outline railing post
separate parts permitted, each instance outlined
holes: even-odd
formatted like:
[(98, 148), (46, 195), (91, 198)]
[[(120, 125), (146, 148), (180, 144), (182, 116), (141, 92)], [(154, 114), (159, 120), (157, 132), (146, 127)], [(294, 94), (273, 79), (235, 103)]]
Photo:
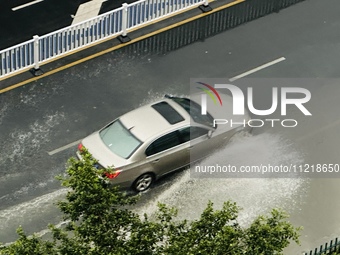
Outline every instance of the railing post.
[(34, 51), (34, 61), (35, 65), (34, 67), (35, 69), (39, 69), (39, 37), (40, 36), (37, 35), (33, 36), (34, 42), (33, 53)]
[(281, 8), (280, 1), (274, 0), (273, 5), (274, 3), (273, 10), (274, 12), (279, 13), (279, 12)]
[(330, 245), (330, 253), (332, 253), (333, 249), (332, 250), (333, 246), (333, 240), (331, 240)]
[(40, 36), (36, 35), (34, 36), (33, 37), (34, 41), (33, 44), (33, 54), (34, 68), (30, 69), (30, 72), (35, 76), (39, 76), (43, 74), (43, 73), (39, 66), (39, 37)]
[(121, 43), (126, 43), (132, 40), (127, 36), (127, 32), (128, 18), (128, 5), (127, 3), (123, 3), (122, 6), (123, 6), (122, 15), (122, 35), (119, 36), (118, 39)]
[(212, 9), (209, 5), (209, 1), (207, 0), (205, 0), (202, 6), (201, 4), (199, 7), (199, 9), (204, 13), (211, 11)]

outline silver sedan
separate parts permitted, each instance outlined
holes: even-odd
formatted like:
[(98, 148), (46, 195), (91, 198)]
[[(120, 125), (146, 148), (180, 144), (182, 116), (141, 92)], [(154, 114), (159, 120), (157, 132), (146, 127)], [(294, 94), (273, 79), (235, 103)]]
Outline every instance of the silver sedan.
[[(199, 95), (188, 98), (168, 96), (157, 102), (146, 105), (131, 111), (114, 120), (106, 126), (83, 139), (78, 147), (77, 156), (81, 159), (80, 150), (86, 148), (98, 162), (100, 168), (113, 168), (114, 172), (107, 175), (109, 182), (114, 185), (118, 185), (122, 188), (131, 188), (138, 192), (146, 191), (159, 178), (168, 173), (184, 167), (207, 156), (221, 146), (226, 144), (235, 133), (250, 129), (246, 126), (242, 125), (240, 121), (235, 121), (238, 125), (233, 126), (221, 124), (217, 125), (213, 115), (220, 111), (215, 105), (209, 105), (209, 110), (206, 114), (202, 114)], [(230, 96), (223, 94), (221, 96), (226, 109), (232, 109), (232, 100)], [(231, 112), (226, 110), (226, 117), (235, 119)], [(242, 117), (244, 124), (249, 118), (249, 114)]]

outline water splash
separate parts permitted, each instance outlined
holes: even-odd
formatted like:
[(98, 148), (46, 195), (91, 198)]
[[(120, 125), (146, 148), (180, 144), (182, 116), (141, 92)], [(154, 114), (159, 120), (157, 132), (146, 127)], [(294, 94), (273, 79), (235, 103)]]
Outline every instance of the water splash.
[[(21, 197), (32, 192), (36, 192), (39, 190), (44, 190), (46, 189), (54, 183), (56, 183), (56, 179), (55, 176), (59, 174), (62, 170), (64, 168), (56, 167), (51, 167), (51, 168), (48, 173), (44, 176), (44, 180), (40, 181), (36, 181), (30, 182), (22, 186), (17, 186), (18, 189), (6, 194), (1, 196), (0, 199), (0, 205), (5, 202), (8, 201), (13, 201), (20, 198)], [(10, 182), (10, 183), (16, 180), (23, 178), (23, 174), (21, 173), (12, 173), (14, 174), (7, 175), (5, 180), (5, 178), (0, 179), (1, 180), (5, 182)]]
[[(239, 216), (239, 222), (246, 225), (254, 219), (257, 215), (267, 213), (273, 208), (282, 208), (288, 212), (294, 210), (301, 201), (301, 197), (306, 194), (305, 185), (308, 181), (307, 179), (293, 178), (192, 178), (190, 175), (190, 170), (186, 170), (172, 182), (174, 182), (170, 187), (147, 203), (143, 205), (139, 208), (141, 214), (145, 212), (149, 214), (155, 213), (158, 201), (173, 206), (177, 207), (179, 212), (178, 219), (197, 219), (206, 206), (209, 200), (213, 202), (216, 209), (221, 208), (224, 202), (228, 200), (235, 201), (242, 209)], [(304, 156), (297, 150), (295, 150), (290, 142), (277, 135), (271, 134), (261, 134), (256, 136), (246, 137), (240, 137), (234, 142), (229, 145), (206, 160), (210, 162), (217, 160), (227, 163), (249, 165), (256, 164), (259, 162), (269, 162), (273, 164), (285, 163), (300, 163)]]
[[(157, 211), (157, 203), (162, 202), (179, 209), (178, 219), (186, 219), (193, 220), (198, 218), (206, 206), (209, 200), (213, 201), (216, 209), (220, 208), (227, 199), (234, 201), (243, 208), (239, 216), (239, 222), (243, 225), (248, 225), (257, 215), (267, 213), (273, 208), (279, 207), (289, 211), (299, 208), (299, 204), (306, 192), (305, 187), (309, 180), (294, 178), (192, 178), (190, 174), (190, 168), (176, 175), (171, 181), (157, 187), (157, 193), (154, 189), (142, 196), (142, 200), (134, 210), (141, 215), (146, 213), (152, 216)], [(231, 144), (215, 154), (207, 160), (226, 158), (234, 164), (253, 164), (259, 162), (279, 163), (288, 161), (294, 163), (302, 161), (304, 156), (288, 141), (277, 135), (271, 134), (261, 134), (254, 136), (237, 137)], [(30, 225), (38, 219), (35, 215), (56, 215), (56, 212), (50, 213), (54, 210), (53, 203), (66, 194), (67, 189), (62, 189), (7, 209), (0, 212), (0, 233), (8, 233), (20, 224), (28, 220)], [(46, 221), (37, 226), (37, 230), (40, 236), (46, 234), (50, 231), (44, 228), (49, 220), (44, 217)], [(3, 236), (1, 238), (10, 241), (15, 234), (9, 234), (11, 238)], [(151, 198), (144, 195), (151, 195)]]
[(15, 130), (11, 133), (9, 138), (2, 143), (6, 146), (1, 146), (2, 150), (0, 153), (0, 167), (7, 159), (11, 162), (17, 161), (16, 162), (20, 161), (26, 150), (29, 150), (30, 154), (35, 153), (39, 149), (41, 145), (47, 143), (49, 140), (49, 136), (52, 128), (60, 123), (65, 117), (63, 112), (56, 112), (56, 113), (44, 116), (42, 120), (38, 120), (27, 127), (29, 128), (19, 130)]
[(178, 97), (189, 97), (189, 96), (184, 94), (180, 94), (172, 93), (170, 90), (166, 92), (157, 92), (149, 89), (147, 97), (136, 107), (140, 107), (144, 105), (148, 104), (164, 99), (164, 96), (167, 94)]
[(8, 105), (7, 103), (5, 104), (2, 106), (1, 105), (0, 112), (0, 123), (1, 125), (4, 118), (6, 115), (6, 113), (8, 109)]
[[(16, 239), (15, 229), (20, 225), (22, 225), (24, 229), (30, 229), (31, 232), (38, 231), (45, 228), (48, 223), (54, 222), (56, 215), (60, 215), (59, 210), (53, 203), (65, 197), (66, 192), (67, 194), (67, 189), (63, 188), (36, 198), (34, 199), (0, 211), (0, 242), (6, 243), (12, 241)], [(52, 220), (47, 217), (48, 215), (52, 217)], [(41, 215), (45, 215), (42, 221)]]

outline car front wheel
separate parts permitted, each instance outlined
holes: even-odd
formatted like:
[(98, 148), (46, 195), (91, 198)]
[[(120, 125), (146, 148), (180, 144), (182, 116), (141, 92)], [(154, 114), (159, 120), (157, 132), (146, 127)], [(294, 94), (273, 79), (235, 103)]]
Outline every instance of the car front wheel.
[(138, 192), (141, 192), (145, 191), (150, 188), (150, 187), (153, 183), (154, 179), (154, 175), (151, 173), (146, 173), (137, 178), (133, 185), (133, 189)]

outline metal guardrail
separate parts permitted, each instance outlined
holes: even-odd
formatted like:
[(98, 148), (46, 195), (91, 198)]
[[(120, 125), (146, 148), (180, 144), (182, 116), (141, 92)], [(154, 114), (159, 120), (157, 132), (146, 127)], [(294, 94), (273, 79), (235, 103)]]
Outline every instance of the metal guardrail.
[[(141, 26), (146, 25), (172, 14), (178, 13), (192, 7), (199, 6), (202, 11), (209, 11), (208, 0), (140, 0), (130, 4), (123, 4), (122, 7), (88, 20), (59, 30), (40, 37), (35, 35), (31, 40), (4, 50), (0, 51), (0, 79), (14, 73), (32, 68), (34, 74), (39, 76), (39, 65), (73, 51), (80, 49), (110, 37), (118, 36), (121, 42), (128, 41), (127, 33), (132, 29), (136, 29)], [(184, 25), (179, 28), (174, 30), (175, 35), (170, 32), (164, 44), (154, 46), (162, 51), (163, 46), (170, 50), (213, 35), (274, 12), (279, 12), (280, 10), (305, 0), (247, 0), (240, 1), (231, 7), (221, 11), (215, 12), (200, 21), (194, 23), (194, 28), (192, 25)], [(187, 31), (181, 36), (181, 31)], [(144, 43), (149, 43), (152, 38)], [(192, 27), (187, 30), (187, 26)]]
[(30, 40), (20, 44), (1, 51), (0, 52), (0, 77), (1, 77), (7, 74), (13, 73), (14, 71), (24, 69), (25, 67), (34, 66), (34, 56), (35, 52), (34, 47), (34, 39)]
[(42, 36), (34, 36), (33, 39), (9, 48), (0, 51), (0, 78), (4, 77), (19, 71), (31, 68), (38, 71), (41, 64), (70, 52), (77, 50), (110, 37), (121, 35), (122, 37), (121, 41), (124, 42), (128, 41), (127, 36), (128, 31), (148, 24), (170, 15), (174, 14), (192, 7), (201, 5), (208, 6), (208, 0), (140, 0), (130, 4), (125, 3), (119, 8), (85, 21), (56, 31)]
[(309, 253), (305, 253), (305, 255), (331, 255), (335, 253), (340, 253), (340, 240), (339, 242), (337, 237), (334, 241), (332, 239), (329, 244), (327, 243), (326, 242), (324, 246), (322, 245), (321, 244), (319, 248), (315, 248), (315, 250), (311, 250)]

